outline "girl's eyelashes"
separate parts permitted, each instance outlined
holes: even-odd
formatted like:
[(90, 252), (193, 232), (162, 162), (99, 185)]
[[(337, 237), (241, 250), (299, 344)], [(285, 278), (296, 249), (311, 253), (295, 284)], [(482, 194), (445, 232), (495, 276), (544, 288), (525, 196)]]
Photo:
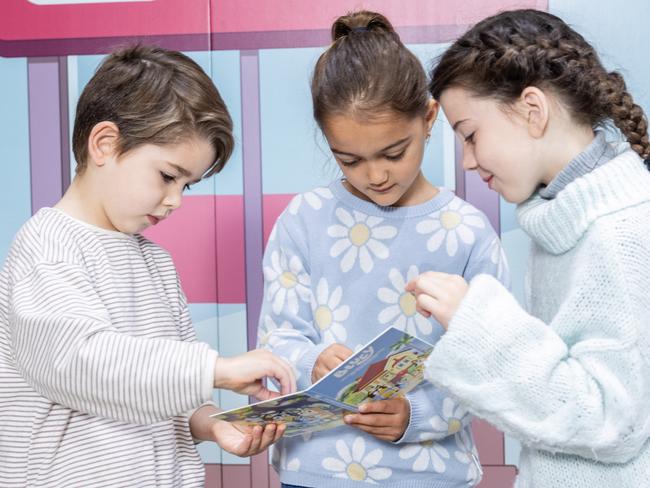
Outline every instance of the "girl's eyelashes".
[(348, 166), (352, 166), (356, 164), (359, 160), (353, 160), (349, 161), (339, 160), (342, 165), (347, 167)]
[(397, 161), (401, 160), (404, 156), (406, 151), (406, 148), (399, 153), (395, 155), (385, 155), (385, 158), (388, 160), (393, 161)]
[(191, 189), (191, 185), (189, 184), (185, 184), (183, 188), (183, 191), (189, 191)]
[(470, 133), (468, 136), (464, 138), (465, 142), (471, 144), (474, 142), (474, 136), (475, 132)]

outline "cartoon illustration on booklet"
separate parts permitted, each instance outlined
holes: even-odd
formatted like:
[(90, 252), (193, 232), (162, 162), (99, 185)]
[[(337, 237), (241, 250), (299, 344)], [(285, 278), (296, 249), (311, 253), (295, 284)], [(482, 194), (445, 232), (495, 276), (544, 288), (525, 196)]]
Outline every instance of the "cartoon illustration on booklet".
[(416, 387), (423, 379), (423, 364), (434, 346), (395, 328), (390, 327), (309, 388), (292, 394), (216, 414), (212, 416), (222, 420), (248, 425), (263, 424), (274, 422), (286, 424), (285, 436), (293, 436), (343, 425), (342, 417), (346, 412), (355, 411), (357, 406), (365, 402), (385, 399), (404, 394)]

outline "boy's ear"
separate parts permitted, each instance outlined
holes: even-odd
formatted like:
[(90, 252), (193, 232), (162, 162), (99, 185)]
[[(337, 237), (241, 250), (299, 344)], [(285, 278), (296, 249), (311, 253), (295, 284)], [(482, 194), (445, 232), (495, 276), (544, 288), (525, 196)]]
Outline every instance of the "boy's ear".
[(538, 138), (543, 136), (548, 125), (549, 119), (549, 98), (545, 92), (536, 87), (529, 86), (523, 90), (519, 100), (523, 115), (527, 122), (528, 130), (531, 137)]
[(89, 164), (93, 164), (97, 166), (103, 166), (109, 159), (114, 157), (116, 150), (119, 137), (119, 129), (115, 123), (108, 121), (103, 121), (96, 124), (92, 129), (88, 139), (88, 148)]
[(427, 126), (427, 132), (430, 133), (434, 122), (435, 122), (440, 107), (439, 102), (431, 98), (428, 103), (428, 107), (427, 112), (425, 118)]

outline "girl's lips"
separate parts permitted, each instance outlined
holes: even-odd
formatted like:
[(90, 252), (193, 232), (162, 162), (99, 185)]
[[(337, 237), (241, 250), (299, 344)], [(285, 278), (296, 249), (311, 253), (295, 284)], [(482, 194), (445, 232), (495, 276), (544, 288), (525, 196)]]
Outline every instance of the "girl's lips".
[(371, 188), (372, 191), (378, 193), (385, 193), (392, 189), (395, 185), (390, 185), (390, 186), (383, 188), (379, 189), (375, 188)]
[(160, 220), (160, 219), (156, 217), (151, 215), (147, 215), (148, 218), (151, 224), (152, 225), (156, 225)]
[(493, 175), (491, 175), (491, 176), (483, 180), (488, 184), (488, 185), (491, 189), (491, 182), (493, 178)]

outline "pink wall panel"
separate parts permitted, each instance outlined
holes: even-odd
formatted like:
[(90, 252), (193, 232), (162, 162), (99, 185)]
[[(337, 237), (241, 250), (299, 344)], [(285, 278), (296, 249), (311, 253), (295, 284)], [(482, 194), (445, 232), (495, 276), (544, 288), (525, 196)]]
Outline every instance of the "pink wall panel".
[(328, 29), (336, 17), (349, 10), (363, 7), (384, 13), (397, 26), (446, 26), (469, 25), (498, 10), (510, 8), (546, 8), (547, 0), (465, 0), (461, 3), (453, 0), (411, 0), (406, 4), (392, 0), (357, 1), (353, 3), (348, 0), (332, 0), (318, 3), (318, 8), (314, 8), (314, 3), (301, 0), (288, 0), (271, 2), (256, 0), (212, 0), (214, 7), (214, 14), (211, 22), (212, 32), (252, 32), (319, 29)]
[(207, 33), (209, 28), (209, 0), (193, 0), (189, 2), (182, 0), (159, 0), (115, 3), (111, 2), (70, 5), (36, 5), (26, 0), (2, 0), (0, 20), (0, 39), (7, 41), (50, 39), (69, 39), (107, 37), (190, 34)]

